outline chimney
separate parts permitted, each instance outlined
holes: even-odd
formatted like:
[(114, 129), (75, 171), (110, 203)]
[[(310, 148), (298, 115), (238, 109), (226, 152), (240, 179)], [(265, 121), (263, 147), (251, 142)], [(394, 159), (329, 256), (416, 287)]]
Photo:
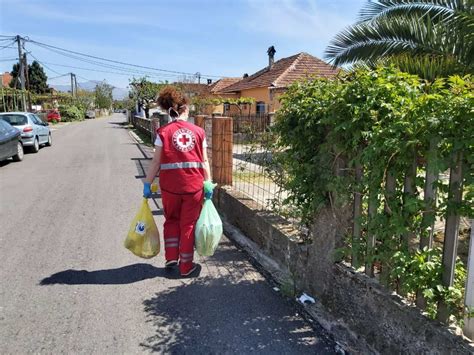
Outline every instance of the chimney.
[(274, 46), (270, 46), (267, 51), (269, 59), (269, 61), (268, 70), (269, 68), (270, 70), (274, 63), (274, 55), (276, 52)]

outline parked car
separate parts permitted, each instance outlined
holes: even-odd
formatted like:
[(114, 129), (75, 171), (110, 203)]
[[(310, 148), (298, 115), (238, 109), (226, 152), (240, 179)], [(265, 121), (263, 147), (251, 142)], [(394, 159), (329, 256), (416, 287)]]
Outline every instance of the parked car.
[(11, 158), (15, 161), (19, 161), (23, 160), (24, 153), (20, 130), (12, 126), (8, 123), (6, 121), (0, 120), (0, 161), (2, 161)]
[(86, 113), (86, 118), (94, 119), (96, 118), (95, 111), (93, 110), (87, 110)]
[(0, 113), (0, 118), (21, 131), (21, 136), (23, 147), (29, 147), (31, 151), (35, 153), (39, 151), (40, 145), (44, 144), (47, 146), (52, 146), (52, 138), (48, 123), (43, 122), (37, 115), (26, 112), (8, 112), (6, 113)]
[(59, 111), (57, 110), (49, 110), (47, 113), (47, 122), (56, 121), (56, 122), (60, 122), (61, 120), (61, 116)]

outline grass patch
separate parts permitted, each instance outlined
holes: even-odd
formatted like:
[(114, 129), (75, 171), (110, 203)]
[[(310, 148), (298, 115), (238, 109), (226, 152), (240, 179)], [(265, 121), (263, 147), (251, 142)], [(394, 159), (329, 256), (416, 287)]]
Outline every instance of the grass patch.
[(264, 173), (245, 171), (233, 171), (233, 179), (236, 181), (252, 182), (259, 183), (263, 183), (271, 179), (269, 179)]
[(145, 145), (149, 146), (153, 146), (153, 144), (151, 144), (155, 142), (151, 142), (151, 138), (149, 134), (146, 134), (139, 130), (140, 129), (134, 128), (133, 127), (133, 132), (142, 140)]

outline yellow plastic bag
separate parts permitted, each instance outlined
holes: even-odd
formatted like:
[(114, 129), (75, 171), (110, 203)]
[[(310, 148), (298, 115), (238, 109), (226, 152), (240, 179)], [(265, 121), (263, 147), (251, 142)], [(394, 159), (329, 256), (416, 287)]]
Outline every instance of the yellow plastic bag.
[(158, 230), (146, 198), (144, 198), (141, 207), (139, 211), (133, 220), (128, 233), (127, 237), (124, 242), (124, 246), (137, 256), (148, 259), (158, 255), (160, 251), (160, 238)]

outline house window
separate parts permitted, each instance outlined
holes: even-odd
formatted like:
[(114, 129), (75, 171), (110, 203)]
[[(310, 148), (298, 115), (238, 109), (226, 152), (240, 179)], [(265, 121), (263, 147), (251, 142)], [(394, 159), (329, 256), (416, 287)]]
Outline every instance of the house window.
[(224, 114), (230, 111), (230, 105), (229, 103), (225, 103), (223, 104)]
[(256, 103), (256, 113), (257, 115), (262, 114), (266, 113), (265, 112), (265, 103), (260, 101)]

